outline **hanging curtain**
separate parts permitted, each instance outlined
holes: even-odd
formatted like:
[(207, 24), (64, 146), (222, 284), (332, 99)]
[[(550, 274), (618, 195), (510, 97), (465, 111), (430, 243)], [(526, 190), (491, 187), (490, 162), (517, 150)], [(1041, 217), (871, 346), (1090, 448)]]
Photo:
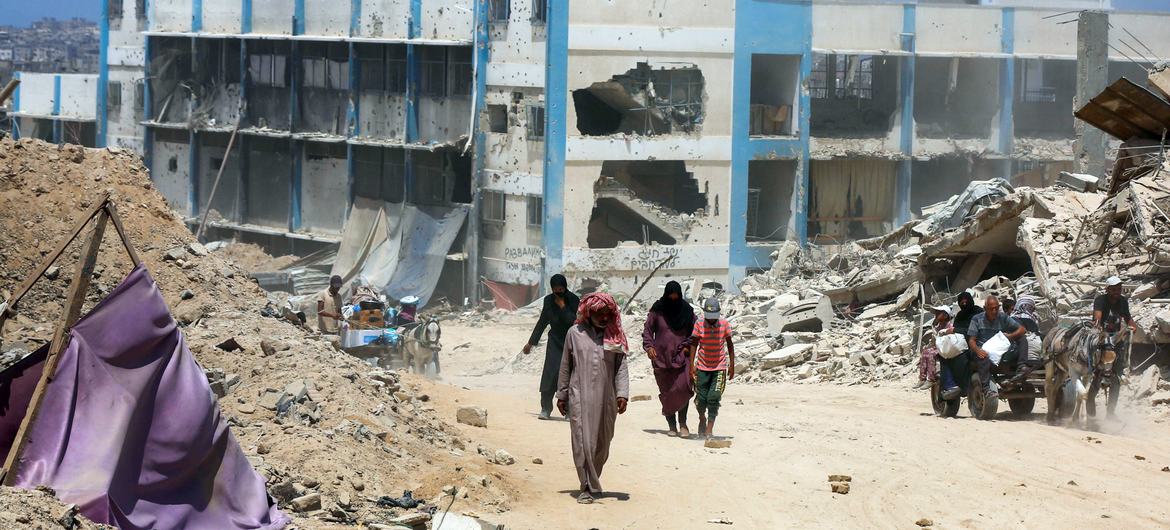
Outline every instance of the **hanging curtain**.
[(828, 243), (877, 236), (892, 229), (891, 219), (894, 205), (895, 163), (891, 161), (868, 160), (864, 161), (846, 160), (813, 161), (810, 170), (811, 191), (809, 219), (809, 235)]

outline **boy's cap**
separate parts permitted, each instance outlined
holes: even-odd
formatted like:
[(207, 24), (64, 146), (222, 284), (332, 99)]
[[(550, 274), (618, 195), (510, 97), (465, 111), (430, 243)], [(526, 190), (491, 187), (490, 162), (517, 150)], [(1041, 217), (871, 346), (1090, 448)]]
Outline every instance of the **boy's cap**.
[(711, 297), (704, 302), (703, 309), (706, 319), (716, 319), (720, 317), (720, 305), (718, 299), (714, 297)]

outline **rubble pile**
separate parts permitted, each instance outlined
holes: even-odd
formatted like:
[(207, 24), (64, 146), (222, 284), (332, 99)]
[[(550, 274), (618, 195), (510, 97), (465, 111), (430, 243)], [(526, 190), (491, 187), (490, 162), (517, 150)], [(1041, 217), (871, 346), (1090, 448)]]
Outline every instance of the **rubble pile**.
[[(1077, 174), (1053, 187), (1012, 189), (1001, 183), (1004, 193), (985, 193), (978, 181), (926, 220), (910, 223), (885, 236), (832, 248), (785, 246), (773, 254), (772, 269), (746, 278), (739, 287), (742, 294), (727, 297), (727, 313), (737, 330), (737, 364), (746, 381), (830, 381), (852, 384), (901, 379), (916, 374), (923, 328), (929, 341), (929, 307), (952, 304), (959, 291), (971, 289), (979, 301), (989, 293), (1016, 298), (1024, 294), (1037, 298), (1044, 329), (1063, 319), (1066, 323), (1090, 316), (1093, 296), (1101, 293), (1104, 279), (1119, 275), (1129, 290), (1132, 312), (1139, 328), (1134, 337), (1134, 366), (1141, 369), (1157, 361), (1158, 346), (1170, 341), (1170, 255), (1170, 167), (1159, 164), (1111, 192), (1089, 192), (1096, 184)], [(1138, 392), (1144, 398), (1158, 394), (1165, 383), (1158, 377)]]
[[(410, 377), (374, 368), (338, 350), (331, 342), (284, 319), (261, 315), (268, 298), (238, 266), (194, 241), (192, 234), (157, 193), (139, 159), (127, 152), (45, 144), (41, 141), (0, 139), (0, 299), (7, 299), (44, 256), (67, 235), (76, 219), (104, 193), (111, 193), (129, 235), (183, 329), (186, 342), (204, 370), (234, 433), (255, 469), (268, 480), (269, 492), (302, 529), (338, 525), (392, 526), (416, 519), (429, 520), (423, 512), (452, 502), (442, 486), (454, 484), (459, 489), (455, 507), (489, 513), (506, 510), (511, 489), (501, 474), (493, 473), (489, 459), (475, 453), (475, 444), (453, 425), (455, 418), (438, 418), (429, 398)], [(80, 242), (73, 243), (56, 266), (21, 303), (18, 315), (5, 325), (0, 347), (10, 358), (37, 348), (49, 339), (79, 254)], [(112, 230), (107, 230), (85, 311), (115, 287), (131, 267)], [(423, 503), (407, 508), (396, 507), (405, 490)], [(20, 503), (8, 489), (0, 491), (0, 502)]]

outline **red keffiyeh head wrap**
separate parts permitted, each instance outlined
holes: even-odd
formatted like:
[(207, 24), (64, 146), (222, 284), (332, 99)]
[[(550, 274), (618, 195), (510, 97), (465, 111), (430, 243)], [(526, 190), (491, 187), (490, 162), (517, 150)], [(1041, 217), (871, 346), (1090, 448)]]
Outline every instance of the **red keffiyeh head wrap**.
[(585, 295), (579, 302), (576, 323), (585, 323), (591, 325), (590, 316), (593, 312), (608, 308), (614, 316), (604, 332), (603, 342), (605, 346), (620, 346), (621, 351), (628, 352), (628, 342), (623, 330), (620, 317), (620, 312), (616, 302), (609, 294), (596, 292)]

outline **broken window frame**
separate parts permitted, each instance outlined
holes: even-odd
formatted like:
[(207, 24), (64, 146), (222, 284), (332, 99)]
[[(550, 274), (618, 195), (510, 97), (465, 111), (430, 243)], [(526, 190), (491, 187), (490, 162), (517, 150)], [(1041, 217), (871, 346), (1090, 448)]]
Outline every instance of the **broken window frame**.
[(135, 0), (135, 11), (138, 29), (138, 31), (143, 31), (148, 27), (149, 17), (147, 11), (147, 7), (146, 0)]
[(303, 155), (306, 160), (346, 159), (348, 155), (345, 143), (339, 142), (318, 142), (308, 141), (303, 143)]
[(543, 206), (543, 197), (539, 195), (526, 195), (527, 217), (527, 226), (531, 229), (542, 229), (544, 217)]
[(450, 190), (452, 186), (453, 170), (448, 159), (450, 153), (444, 152), (417, 151), (413, 154), (412, 159), (413, 186), (410, 190), (411, 202), (415, 204), (428, 205), (447, 205), (450, 201)]
[(407, 51), (405, 45), (399, 44), (358, 44), (358, 57), (360, 72), (360, 90), (378, 91), (390, 94), (405, 94), (406, 90)]
[[(401, 148), (366, 146), (354, 146), (353, 156), (354, 166), (354, 195), (366, 198), (399, 204), (403, 203), (406, 197), (405, 170), (405, 150)], [(377, 188), (376, 192), (368, 194), (370, 184)]]
[(506, 222), (506, 205), (507, 201), (506, 194), (500, 191), (486, 190), (482, 192), (481, 202), (482, 220), (485, 223), (493, 223), (502, 224)]
[(532, 14), (530, 20), (531, 24), (536, 25), (545, 25), (547, 22), (548, 4), (548, 0), (532, 0)]
[[(655, 96), (654, 106), (660, 111), (674, 113), (682, 111), (695, 118), (690, 122), (679, 120), (681, 132), (692, 132), (701, 120), (703, 112), (703, 93), (705, 81), (699, 68), (651, 69), (649, 81), (654, 84)], [(666, 84), (665, 97), (662, 88), (662, 84)]]
[(109, 25), (109, 29), (115, 31), (121, 29), (121, 25), (124, 14), (123, 9), (123, 4), (122, 0), (106, 0), (107, 6), (107, 18)]
[[(1018, 59), (1021, 71), (1019, 86), (1019, 97), (1021, 102), (1026, 103), (1057, 103), (1057, 91), (1055, 86), (1045, 86), (1044, 61), (1039, 58), (1033, 58), (1031, 59)], [(1029, 72), (1034, 70), (1039, 72), (1039, 76), (1041, 85), (1036, 88), (1029, 87)]]
[[(834, 55), (837, 59), (834, 74), (836, 82), (834, 95), (836, 99), (873, 99), (873, 57), (869, 55)], [(851, 83), (849, 77), (850, 65), (851, 61), (857, 63), (856, 75)]]
[(471, 95), (473, 82), (472, 51), (470, 47), (458, 46), (448, 47), (448, 83), (449, 89), (448, 96), (457, 97)]
[(250, 83), (255, 86), (278, 88), (285, 88), (289, 86), (289, 55), (277, 53), (274, 41), (259, 41), (254, 44), (249, 44), (248, 73)]
[(488, 14), (489, 22), (493, 24), (504, 24), (508, 23), (510, 16), (510, 0), (489, 0), (489, 10)]
[(114, 112), (121, 110), (122, 100), (122, 85), (121, 81), (107, 81), (107, 99), (106, 104), (108, 109)]
[(142, 78), (134, 81), (134, 108), (135, 122), (143, 121), (145, 109), (145, 82)]
[(545, 107), (542, 105), (528, 105), (526, 109), (527, 117), (527, 140), (543, 141), (545, 138)]
[(349, 91), (349, 70), (348, 53), (343, 43), (302, 43), (301, 69), (299, 73), (301, 87), (337, 91)]
[(434, 46), (421, 46), (419, 56), (419, 69), (420, 73), (419, 92), (421, 96), (433, 98), (445, 98), (447, 94), (447, 78), (448, 74), (447, 55), (445, 48)]

